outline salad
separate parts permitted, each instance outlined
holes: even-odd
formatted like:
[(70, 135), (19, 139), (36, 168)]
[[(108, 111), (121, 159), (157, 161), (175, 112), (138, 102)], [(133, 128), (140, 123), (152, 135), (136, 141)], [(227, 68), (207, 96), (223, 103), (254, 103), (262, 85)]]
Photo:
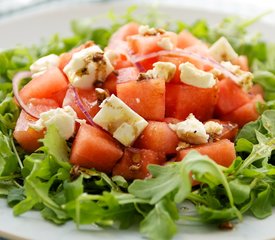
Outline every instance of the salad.
[(241, 221), (244, 214), (249, 213), (260, 219), (265, 218), (272, 214), (272, 207), (275, 203), (275, 168), (273, 151), (275, 147), (275, 94), (275, 44), (263, 42), (259, 35), (250, 36), (245, 29), (260, 17), (246, 21), (238, 18), (226, 18), (217, 27), (210, 27), (203, 19), (189, 25), (181, 21), (160, 23), (157, 14), (149, 14), (140, 19), (134, 16), (134, 8), (130, 8), (126, 14), (118, 19), (111, 14), (113, 23), (107, 28), (94, 28), (86, 21), (74, 21), (72, 25), (74, 36), (62, 39), (56, 35), (50, 41), (39, 46), (14, 48), (0, 52), (0, 194), (4, 196), (16, 217), (30, 210), (40, 211), (43, 218), (58, 225), (73, 220), (77, 226), (88, 224), (125, 229), (138, 224), (142, 235), (150, 239), (171, 239), (177, 232), (177, 225), (189, 222), (211, 223), (223, 228), (233, 228), (232, 221)]

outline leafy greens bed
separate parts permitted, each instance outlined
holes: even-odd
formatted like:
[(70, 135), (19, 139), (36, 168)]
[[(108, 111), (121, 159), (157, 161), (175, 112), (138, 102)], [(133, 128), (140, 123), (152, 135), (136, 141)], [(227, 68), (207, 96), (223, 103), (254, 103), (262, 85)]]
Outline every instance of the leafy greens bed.
[[(272, 207), (275, 203), (275, 161), (273, 153), (275, 146), (275, 109), (275, 44), (262, 41), (259, 35), (249, 36), (246, 28), (259, 18), (246, 21), (236, 18), (226, 18), (217, 27), (209, 27), (206, 21), (200, 20), (191, 25), (178, 21), (161, 23), (156, 12), (149, 13), (142, 21), (134, 16), (135, 7), (131, 7), (123, 17), (109, 13), (112, 22), (108, 28), (93, 28), (90, 21), (73, 21), (72, 26), (74, 36), (64, 39), (56, 35), (39, 46), (25, 47), (18, 47), (0, 52), (0, 194), (4, 197), (16, 216), (32, 209), (38, 210), (44, 218), (58, 225), (72, 219), (78, 226), (82, 224), (96, 224), (103, 227), (114, 226), (124, 229), (138, 223), (142, 234), (151, 239), (170, 239), (177, 233), (177, 223), (188, 221), (197, 221), (211, 223), (223, 223), (237, 218), (241, 220), (244, 213), (251, 212), (256, 218), (264, 218), (272, 214)], [(119, 176), (112, 177), (92, 169), (73, 167), (68, 163), (70, 144), (61, 138), (54, 127), (48, 129), (42, 141), (43, 145), (37, 152), (27, 155), (13, 140), (12, 133), (20, 111), (13, 99), (11, 80), (15, 73), (27, 69), (37, 58), (52, 53), (59, 54), (89, 40), (93, 40), (103, 48), (107, 45), (109, 37), (121, 26), (130, 21), (135, 21), (172, 30), (177, 32), (186, 29), (206, 42), (213, 43), (221, 36), (225, 36), (239, 54), (247, 55), (254, 77), (254, 81), (264, 87), (266, 104), (258, 104), (258, 109), (262, 114), (259, 119), (244, 126), (238, 134), (235, 147), (238, 157), (228, 169), (214, 163), (207, 156), (203, 156), (195, 151), (190, 152), (182, 162), (177, 162), (162, 166), (152, 165), (148, 167), (153, 178), (143, 180), (135, 180), (131, 184)], [(179, 210), (179, 205), (187, 200), (192, 201), (198, 213), (191, 216)], [(195, 179), (201, 182), (200, 186), (193, 190), (189, 175), (192, 170)]]

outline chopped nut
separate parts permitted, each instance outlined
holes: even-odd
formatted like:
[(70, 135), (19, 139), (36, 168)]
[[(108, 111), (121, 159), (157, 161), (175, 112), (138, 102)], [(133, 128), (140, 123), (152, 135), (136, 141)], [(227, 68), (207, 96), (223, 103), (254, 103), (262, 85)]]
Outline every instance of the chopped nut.
[(102, 52), (96, 52), (93, 56), (93, 61), (96, 62), (102, 61), (104, 58), (104, 53)]
[(79, 166), (75, 165), (71, 168), (70, 173), (70, 179), (73, 180), (77, 179), (81, 174), (81, 172), (79, 168)]
[(151, 76), (149, 74), (145, 73), (139, 73), (137, 80), (138, 81), (147, 80), (151, 78)]
[(224, 222), (218, 225), (219, 229), (224, 230), (232, 230), (234, 228), (234, 224), (233, 226), (232, 222), (226, 221), (228, 222)]
[(97, 100), (98, 105), (100, 105), (108, 96), (109, 98), (109, 93), (103, 89), (101, 88), (95, 88), (95, 89)]

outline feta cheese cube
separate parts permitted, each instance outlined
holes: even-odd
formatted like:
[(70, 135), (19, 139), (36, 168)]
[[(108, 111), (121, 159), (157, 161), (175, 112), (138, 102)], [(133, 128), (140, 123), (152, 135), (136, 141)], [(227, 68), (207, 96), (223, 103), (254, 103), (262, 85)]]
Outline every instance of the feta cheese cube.
[(50, 125), (54, 125), (58, 131), (61, 137), (65, 139), (66, 140), (73, 136), (75, 129), (75, 122), (77, 119), (77, 115), (75, 111), (69, 106), (65, 106), (64, 108), (60, 108), (52, 109), (48, 111), (41, 113), (40, 116), (39, 120), (32, 124), (29, 124), (29, 126), (37, 131), (40, 131), (50, 126)]
[(174, 45), (169, 37), (162, 37), (157, 43), (158, 46), (166, 50), (172, 50), (174, 47)]
[(64, 71), (72, 85), (79, 88), (83, 89), (87, 89), (91, 88), (96, 81), (104, 82), (107, 77), (114, 69), (108, 57), (104, 53), (98, 46), (94, 45), (94, 46), (87, 48), (73, 54), (72, 58), (68, 64), (64, 67)]
[(218, 123), (219, 122), (211, 121), (207, 121), (204, 125), (207, 135), (208, 133), (211, 136), (219, 135), (222, 134), (223, 129), (223, 125)]
[(219, 62), (224, 61), (231, 61), (238, 57), (238, 55), (225, 37), (222, 37), (216, 41), (209, 49), (209, 53), (215, 60)]
[(41, 75), (45, 72), (51, 67), (56, 66), (58, 66), (59, 62), (59, 56), (58, 56), (54, 54), (49, 54), (51, 55), (45, 56), (43, 57), (34, 62), (30, 67), (30, 68), (32, 75), (33, 78), (37, 77)]
[(167, 82), (168, 82), (174, 77), (176, 70), (176, 65), (172, 63), (168, 62), (155, 62), (153, 65), (154, 68), (151, 70), (149, 70), (145, 73), (149, 76), (153, 78), (157, 78), (164, 79), (166, 83)]
[(239, 85), (246, 91), (249, 91), (253, 85), (253, 75), (251, 72), (247, 71), (245, 71), (241, 70), (240, 66), (236, 65), (233, 65), (231, 62), (227, 61), (222, 61), (221, 64), (222, 66), (233, 73), (238, 77), (233, 79), (233, 81), (234, 81)]
[(190, 62), (186, 62), (179, 65), (180, 75), (180, 81), (186, 84), (201, 88), (212, 88), (216, 83), (216, 81), (213, 74), (209, 72), (206, 72), (197, 68), (192, 64)]
[(114, 95), (107, 98), (102, 102), (100, 106), (101, 110), (97, 113), (93, 119), (94, 122), (113, 135), (113, 137), (126, 146), (131, 146), (136, 139), (141, 133), (148, 124), (148, 122), (130, 108), (124, 102)]
[(170, 128), (175, 131), (180, 140), (184, 141), (185, 143), (194, 144), (203, 144), (208, 142), (209, 136), (206, 132), (204, 125), (204, 124), (197, 119), (195, 117), (192, 113), (186, 119), (185, 121), (180, 122), (176, 124), (169, 124)]

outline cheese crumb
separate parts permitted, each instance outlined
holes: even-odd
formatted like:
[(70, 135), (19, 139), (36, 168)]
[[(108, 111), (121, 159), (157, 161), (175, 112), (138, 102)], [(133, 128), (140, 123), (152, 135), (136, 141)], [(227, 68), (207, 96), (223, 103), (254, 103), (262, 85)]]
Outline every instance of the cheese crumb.
[(180, 75), (180, 81), (186, 84), (201, 88), (212, 88), (216, 83), (216, 81), (213, 74), (209, 72), (206, 72), (195, 67), (192, 63), (188, 62), (186, 62), (179, 65)]
[(79, 88), (84, 89), (88, 89), (92, 87), (95, 82), (104, 82), (107, 77), (114, 69), (108, 57), (104, 53), (98, 46), (94, 45), (94, 46), (87, 48), (73, 54), (72, 58), (68, 64), (64, 67), (64, 71), (72, 85)]
[(158, 46), (166, 50), (172, 50), (174, 47), (174, 45), (169, 37), (162, 37), (157, 43)]
[(54, 54), (49, 54), (51, 55), (45, 56), (43, 57), (34, 62), (30, 67), (31, 72), (32, 74), (32, 78), (34, 78), (39, 76), (46, 72), (49, 68), (54, 66), (58, 66), (59, 62), (59, 56), (58, 56)]
[(190, 144), (185, 142), (179, 142), (178, 147), (177, 145), (176, 151), (180, 151), (190, 147)]
[(177, 136), (183, 141), (190, 144), (203, 144), (208, 142), (209, 136), (206, 132), (205, 128), (203, 123), (196, 119), (194, 115), (191, 113), (186, 119), (185, 121), (180, 122), (176, 124), (169, 124), (169, 127), (176, 132)]
[(222, 125), (217, 122), (213, 121), (209, 121), (204, 124), (204, 126), (207, 134), (209, 134), (211, 136), (219, 135), (222, 134), (223, 129), (223, 125)]
[(144, 129), (148, 124), (148, 122), (130, 108), (124, 102), (114, 95), (107, 98), (102, 102), (100, 106), (101, 110), (96, 114), (94, 118), (94, 122), (113, 135), (113, 137), (126, 146), (131, 146)]
[(40, 131), (52, 125), (54, 125), (58, 131), (61, 137), (65, 139), (66, 140), (73, 136), (75, 129), (75, 123), (76, 121), (82, 123), (86, 121), (79, 120), (77, 119), (77, 115), (75, 111), (69, 106), (65, 106), (64, 108), (58, 108), (49, 110), (40, 114), (40, 118), (34, 123), (28, 125), (36, 131)]
[(237, 58), (238, 56), (238, 55), (225, 37), (222, 37), (216, 41), (209, 49), (209, 53), (215, 60), (219, 62), (224, 61), (231, 61)]
[(174, 77), (176, 70), (176, 65), (172, 63), (168, 62), (155, 62), (153, 65), (154, 68), (151, 70), (149, 70), (145, 73), (149, 76), (153, 78), (157, 78), (164, 79), (166, 83), (167, 82), (171, 82), (169, 81)]
[(138, 33), (143, 36), (152, 36), (160, 34), (164, 34), (166, 31), (162, 29), (158, 28), (151, 28), (147, 25), (141, 25), (138, 30)]
[(239, 85), (246, 91), (248, 92), (251, 88), (253, 85), (253, 75), (251, 72), (247, 71), (245, 71), (241, 70), (240, 66), (236, 65), (233, 65), (231, 62), (227, 61), (223, 61), (222, 60), (221, 65), (228, 70), (236, 75), (237, 76), (236, 80), (234, 77), (233, 81), (234, 81)]

